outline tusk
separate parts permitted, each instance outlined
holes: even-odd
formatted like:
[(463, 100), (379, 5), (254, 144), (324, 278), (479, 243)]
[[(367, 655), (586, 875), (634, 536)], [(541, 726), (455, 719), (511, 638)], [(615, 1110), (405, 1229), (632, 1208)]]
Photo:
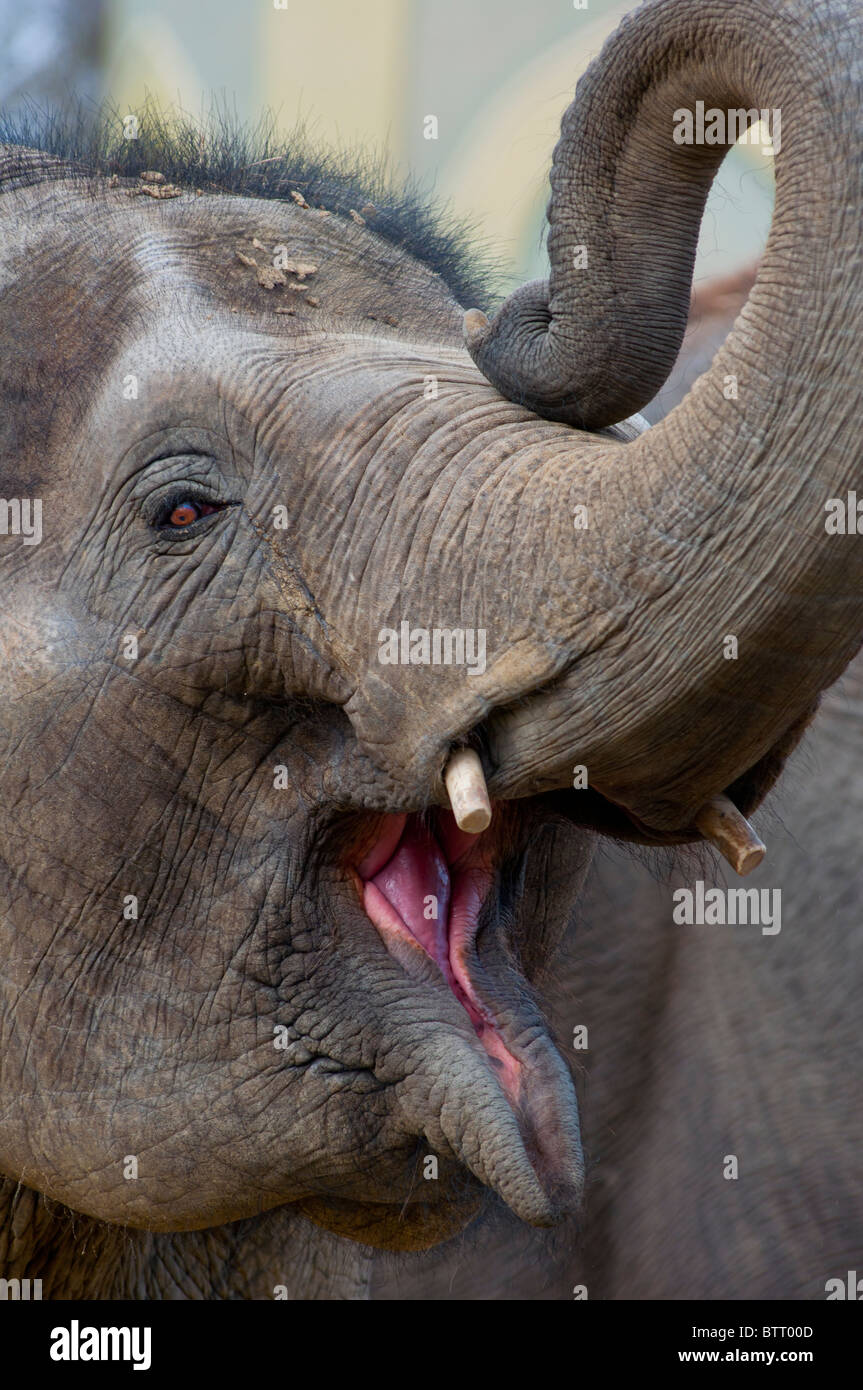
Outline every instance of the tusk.
[(741, 876), (746, 876), (764, 859), (766, 849), (751, 825), (734, 804), (725, 795), (719, 795), (708, 801), (695, 818), (694, 824), (704, 837), (713, 844), (736, 872)]
[(469, 747), (461, 747), (452, 753), (444, 773), (444, 779), (452, 810), (459, 829), (470, 834), (478, 834), (488, 828), (492, 817), (491, 806), (481, 762), (476, 752)]

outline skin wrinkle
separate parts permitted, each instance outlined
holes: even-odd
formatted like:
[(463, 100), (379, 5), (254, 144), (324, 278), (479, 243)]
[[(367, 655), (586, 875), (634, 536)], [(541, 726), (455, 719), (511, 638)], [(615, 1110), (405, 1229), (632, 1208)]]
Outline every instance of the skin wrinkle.
[(260, 523), (250, 516), (250, 521), (261, 542), (266, 544), (273, 558), (273, 567), (280, 593), (284, 600), (288, 613), (313, 615), (319, 625), (339, 668), (337, 674), (344, 679), (350, 679), (349, 647), (322, 615), (313, 596), (301, 579), (297, 577), (282, 555), (278, 554), (272, 536), (267, 535)]

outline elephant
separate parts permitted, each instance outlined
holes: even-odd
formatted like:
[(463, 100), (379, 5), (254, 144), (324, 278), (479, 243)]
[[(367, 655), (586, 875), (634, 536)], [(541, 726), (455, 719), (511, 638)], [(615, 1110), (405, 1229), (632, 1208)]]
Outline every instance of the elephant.
[[(6, 1279), (40, 1278), (45, 1298), (366, 1298), (378, 1266), (457, 1239), (490, 1203), (540, 1231), (582, 1221), (586, 1173), (575, 1088), (544, 1008), (540, 982), (574, 919), (596, 846), (620, 840), (691, 867), (704, 861), (704, 811), (722, 796), (744, 818), (757, 809), (863, 639), (863, 558), (854, 540), (825, 523), (825, 503), (853, 506), (861, 393), (859, 2), (652, 0), (626, 19), (579, 83), (554, 155), (548, 218), (551, 279), (522, 287), (495, 309), (462, 244), (417, 206), (334, 166), (144, 125), (134, 141), (57, 131), (5, 142), (2, 158), (3, 586), (0, 1048), (0, 1269)], [(674, 114), (698, 102), (783, 113), (774, 225), (753, 288), (728, 340), (679, 405), (649, 429), (640, 416), (672, 370), (684, 334), (700, 215), (725, 143), (678, 143)], [(638, 1087), (646, 1167), (633, 1180), (667, 1199), (661, 1137), (704, 1093), (679, 1054), (709, 950), (680, 949), (682, 999), (652, 1019), (637, 1066), (620, 1051), (637, 1019), (619, 1020), (620, 1103)], [(613, 1182), (601, 1186), (600, 1225), (634, 1276), (604, 1286), (651, 1296), (651, 1216)], [(629, 994), (675, 967), (670, 934), (613, 944), (608, 962)], [(469, 826), (451, 773), (470, 765), (491, 823)], [(702, 1055), (712, 1077), (723, 1065), (705, 1037)], [(717, 1162), (708, 1106), (703, 1143)], [(674, 1080), (653, 1070), (652, 1042)]]

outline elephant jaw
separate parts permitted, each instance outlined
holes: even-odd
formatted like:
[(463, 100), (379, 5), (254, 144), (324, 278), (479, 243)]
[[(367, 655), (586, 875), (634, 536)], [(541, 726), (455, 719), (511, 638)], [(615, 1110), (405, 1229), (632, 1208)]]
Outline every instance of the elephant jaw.
[[(517, 1129), (493, 1138), (507, 1148), (517, 1132), (523, 1154), (536, 1176), (531, 1194), (524, 1194), (523, 1185), (498, 1181), (470, 1158), (478, 1143), (476, 1134), (463, 1135), (452, 1144), (457, 1156), (500, 1195), (522, 1219), (542, 1226), (578, 1209), (582, 1188), (582, 1164), (575, 1095), (569, 1074), (535, 1009), (524, 1002), (527, 981), (509, 962), (497, 972), (481, 966), (475, 944), (482, 910), (494, 889), (497, 840), (494, 829), (474, 836), (460, 831), (450, 811), (436, 809), (428, 814), (388, 815), (377, 842), (356, 867), (363, 907), (391, 955), (408, 969), (415, 951), (433, 960), (455, 998), (466, 1013), (492, 1073), (516, 1121)], [(471, 1095), (465, 1094), (464, 1102), (470, 1109)]]

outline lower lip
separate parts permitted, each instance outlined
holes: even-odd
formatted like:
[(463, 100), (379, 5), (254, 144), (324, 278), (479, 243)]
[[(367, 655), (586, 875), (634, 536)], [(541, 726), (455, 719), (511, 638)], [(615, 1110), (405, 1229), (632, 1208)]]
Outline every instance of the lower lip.
[(444, 923), (429, 922), (429, 931), (421, 939), (409, 926), (372, 879), (383, 870), (398, 850), (407, 822), (407, 815), (390, 816), (381, 836), (357, 867), (355, 877), (365, 911), (387, 947), (394, 938), (421, 948), (438, 966), (453, 995), (463, 1007), (510, 1100), (516, 1100), (520, 1091), (522, 1066), (506, 1045), (490, 1012), (475, 994), (467, 964), (473, 947), (480, 911), (491, 889), (493, 877), (485, 837), (468, 835), (458, 829), (450, 811), (437, 814), (435, 838), (450, 875), (451, 888), (448, 918)]

